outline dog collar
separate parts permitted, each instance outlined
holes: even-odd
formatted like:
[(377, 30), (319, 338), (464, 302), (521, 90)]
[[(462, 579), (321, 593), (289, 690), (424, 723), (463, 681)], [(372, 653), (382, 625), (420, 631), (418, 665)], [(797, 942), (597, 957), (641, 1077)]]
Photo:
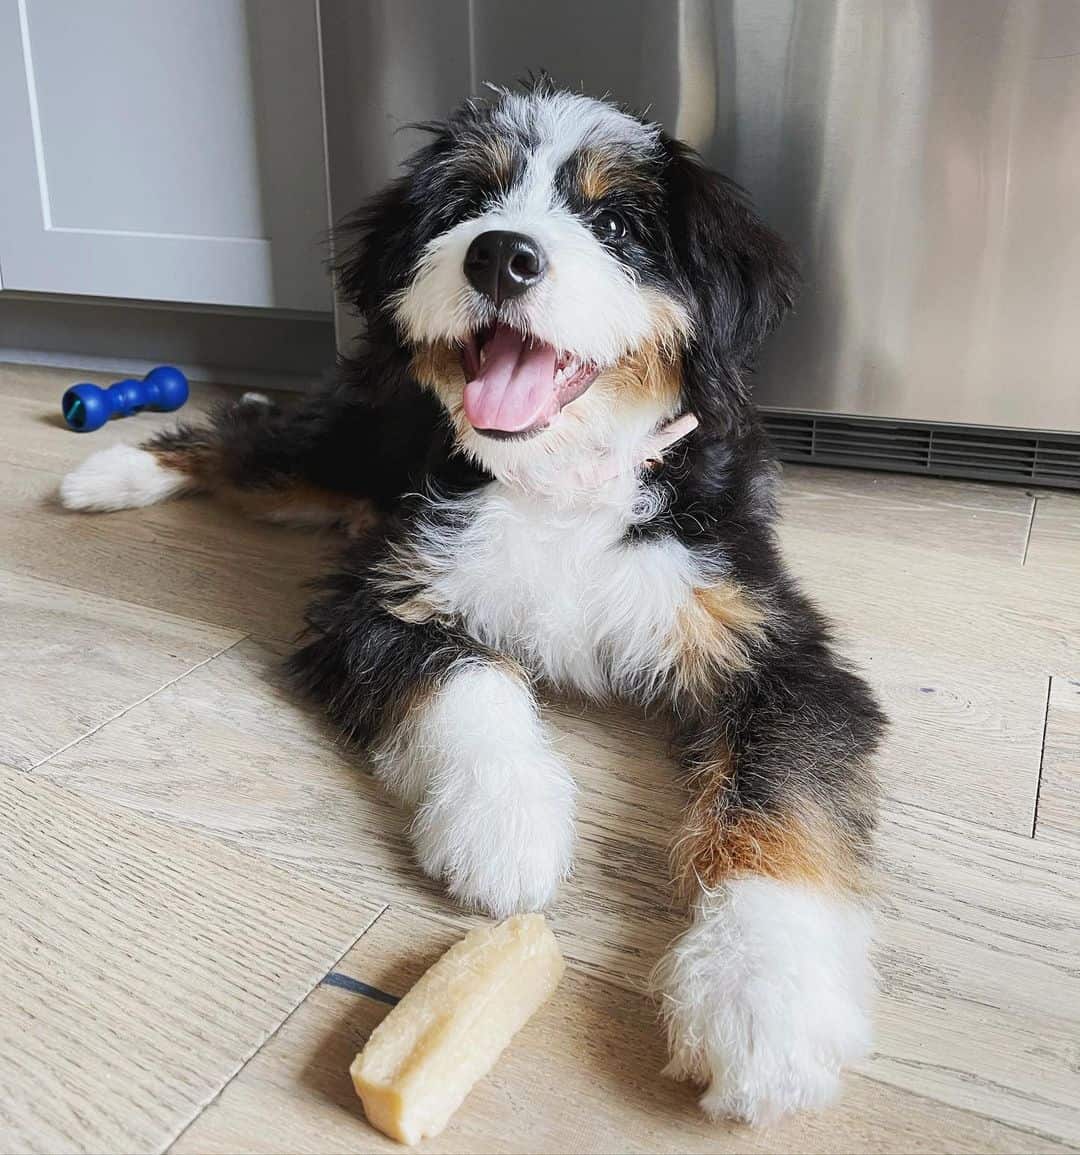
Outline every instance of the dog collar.
[[(640, 448), (640, 455), (633, 467), (635, 472), (643, 468), (654, 467), (662, 462), (664, 452), (690, 434), (699, 424), (698, 418), (692, 412), (686, 412), (661, 426), (643, 439)], [(575, 479), (578, 487), (585, 489), (593, 488), (615, 479), (626, 471), (619, 461), (606, 452), (593, 465), (580, 468)]]

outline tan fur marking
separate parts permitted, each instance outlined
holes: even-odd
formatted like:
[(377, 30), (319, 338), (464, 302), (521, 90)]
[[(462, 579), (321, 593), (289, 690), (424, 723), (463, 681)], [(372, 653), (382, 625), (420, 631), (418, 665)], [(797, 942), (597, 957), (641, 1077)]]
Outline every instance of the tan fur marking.
[(634, 163), (628, 161), (627, 153), (609, 148), (591, 148), (579, 154), (576, 173), (576, 181), (582, 197), (588, 201), (600, 201), (616, 189), (632, 191), (648, 186), (648, 179)]
[(500, 189), (506, 189), (513, 175), (514, 163), (513, 152), (508, 142), (498, 137), (493, 137), (487, 144), (486, 149), (492, 172)]
[(213, 479), (213, 467), (214, 453), (205, 447), (197, 445), (181, 449), (150, 449), (159, 464), (164, 468), (183, 473), (197, 480), (200, 486), (209, 484)]
[(384, 558), (375, 569), (375, 587), (380, 595), (382, 607), (398, 620), (411, 624), (421, 624), (433, 621), (448, 623), (453, 620), (453, 615), (435, 600), (429, 586), (432, 576), (424, 557), (411, 544), (391, 546)]
[(398, 602), (387, 601), (383, 603), (385, 609), (393, 616), (399, 620), (410, 624), (423, 624), (437, 619), (442, 620), (447, 620), (445, 615), (440, 612), (439, 608), (425, 593), (421, 592)]
[(578, 184), (581, 194), (586, 200), (595, 201), (602, 199), (616, 186), (619, 170), (617, 158), (611, 153), (599, 150), (592, 150), (580, 155), (577, 173)]
[(672, 873), (679, 892), (687, 901), (703, 889), (712, 891), (732, 876), (756, 874), (784, 881), (862, 891), (868, 888), (864, 868), (842, 833), (821, 809), (804, 802), (797, 811), (775, 816), (743, 810), (733, 810), (729, 803), (730, 767), (726, 758), (700, 769), (689, 784), (695, 795), (685, 812), (680, 835), (671, 850)]
[(458, 163), (463, 172), (480, 180), (486, 185), (493, 180), (499, 190), (505, 190), (509, 185), (514, 173), (514, 154), (512, 146), (509, 141), (498, 137), (487, 137), (470, 141), (468, 147), (462, 150)]
[(459, 347), (443, 341), (429, 343), (418, 347), (411, 358), (410, 371), (418, 383), (431, 389), (444, 400), (455, 394), (459, 397), (465, 383)]
[(379, 515), (372, 503), (365, 499), (324, 489), (307, 483), (297, 482), (281, 488), (248, 490), (231, 487), (222, 488), (222, 496), (252, 518), (301, 525), (338, 525), (351, 536), (359, 536), (373, 529), (379, 523)]
[(598, 378), (598, 382), (609, 383), (621, 393), (630, 394), (645, 400), (656, 400), (672, 411), (676, 408), (682, 388), (682, 368), (681, 357), (657, 340), (628, 355), (612, 368), (604, 371)]
[(715, 686), (717, 677), (749, 669), (753, 644), (763, 638), (767, 614), (746, 592), (733, 583), (718, 583), (710, 586), (694, 588), (686, 602), (679, 609), (672, 645), (675, 651), (673, 663), (678, 690), (691, 694), (709, 693)]
[(162, 467), (184, 473), (193, 478), (199, 488), (210, 490), (247, 515), (257, 519), (312, 526), (337, 525), (350, 536), (362, 536), (378, 524), (379, 515), (370, 501), (319, 487), (303, 481), (288, 482), (280, 486), (254, 489), (239, 488), (223, 473), (217, 448), (197, 445), (179, 449), (155, 449), (151, 450)]

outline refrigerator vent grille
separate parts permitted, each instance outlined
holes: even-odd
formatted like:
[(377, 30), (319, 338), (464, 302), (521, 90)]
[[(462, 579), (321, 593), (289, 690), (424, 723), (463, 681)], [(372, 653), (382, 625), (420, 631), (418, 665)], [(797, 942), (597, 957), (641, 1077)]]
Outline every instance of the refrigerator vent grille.
[(1037, 433), (976, 426), (892, 421), (873, 418), (840, 418), (790, 412), (763, 412), (765, 426), (780, 460), (918, 473), (932, 475), (1080, 489), (1080, 435)]

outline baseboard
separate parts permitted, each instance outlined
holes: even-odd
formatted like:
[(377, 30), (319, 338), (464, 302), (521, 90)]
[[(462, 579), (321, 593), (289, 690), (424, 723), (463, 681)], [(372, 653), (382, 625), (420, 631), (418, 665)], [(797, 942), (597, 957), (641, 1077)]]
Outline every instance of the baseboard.
[(336, 355), (332, 316), (281, 314), (253, 310), (205, 311), (152, 304), (135, 304), (88, 299), (20, 296), (0, 292), (0, 361), (141, 375), (158, 363), (178, 364), (191, 379), (273, 389), (309, 390), (332, 374)]

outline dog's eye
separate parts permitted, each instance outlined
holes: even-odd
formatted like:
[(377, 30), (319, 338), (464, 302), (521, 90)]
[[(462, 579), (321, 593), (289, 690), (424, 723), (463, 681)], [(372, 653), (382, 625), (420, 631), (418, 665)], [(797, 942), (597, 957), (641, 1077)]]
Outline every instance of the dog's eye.
[(603, 210), (592, 219), (592, 229), (601, 240), (617, 241), (623, 239), (627, 233), (627, 225), (622, 216), (612, 210)]

